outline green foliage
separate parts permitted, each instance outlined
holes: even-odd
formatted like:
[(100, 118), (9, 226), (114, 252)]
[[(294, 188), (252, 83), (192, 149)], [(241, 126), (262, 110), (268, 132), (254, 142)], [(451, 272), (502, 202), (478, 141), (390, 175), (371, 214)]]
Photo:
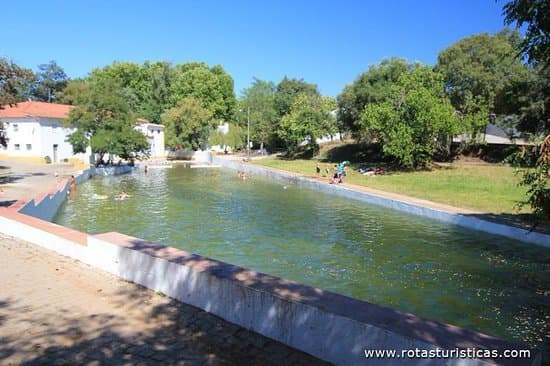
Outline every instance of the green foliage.
[(331, 98), (323, 97), (302, 93), (296, 96), (288, 114), (284, 115), (281, 121), (277, 132), (280, 137), (286, 144), (290, 155), (295, 154), (301, 142), (306, 141), (305, 150), (315, 150), (317, 147), (316, 139), (323, 135), (336, 132), (336, 125), (335, 117), (330, 113), (336, 106), (336, 102)]
[(239, 105), (239, 110), (242, 112), (238, 114), (238, 120), (244, 124), (248, 117), (246, 114), (249, 108), (250, 113), (251, 127), (250, 125), (251, 140), (259, 142), (261, 149), (266, 144), (274, 140), (279, 119), (275, 107), (275, 99), (276, 87), (274, 83), (265, 81), (255, 78), (252, 86), (244, 90), (242, 98)]
[(35, 79), (35, 75), (31, 70), (25, 69), (20, 67), (12, 61), (8, 61), (6, 58), (0, 57), (0, 108), (5, 105), (11, 104), (15, 104), (15, 103), (25, 99), (25, 94), (27, 87), (30, 83), (34, 83)]
[(281, 82), (277, 85), (276, 92), (274, 99), (275, 107), (279, 118), (281, 118), (290, 112), (296, 96), (300, 94), (304, 94), (312, 97), (320, 95), (315, 84), (306, 83), (303, 79), (290, 79), (285, 76)]
[(161, 119), (165, 127), (166, 143), (169, 147), (177, 149), (191, 149), (195, 150), (202, 146), (205, 146), (212, 130), (217, 127), (217, 122), (213, 118), (213, 114), (209, 109), (205, 108), (199, 99), (192, 97), (185, 97), (178, 102), (176, 106), (170, 109), (163, 114)]
[(173, 74), (170, 64), (166, 62), (159, 62), (151, 64), (147, 62), (142, 66), (144, 67), (148, 83), (146, 91), (143, 95), (142, 100), (137, 111), (138, 115), (154, 123), (160, 123), (162, 113), (169, 108), (170, 92), (170, 87)]
[(529, 78), (530, 71), (521, 61), (518, 56), (520, 39), (518, 33), (506, 29), (493, 36), (486, 33), (470, 36), (459, 41), (439, 53), (436, 69), (445, 76), (445, 87), (454, 108), (462, 114), (464, 123), (462, 127), (463, 132), (470, 133), (475, 135), (489, 123), (489, 114), (493, 113), (497, 115), (510, 113), (507, 107), (511, 97), (512, 86), (520, 80), (525, 80)]
[(98, 153), (101, 157), (106, 153), (118, 155), (124, 159), (132, 158), (141, 153), (147, 153), (149, 147), (144, 135), (134, 129), (135, 123), (135, 118), (123, 89), (115, 80), (108, 78), (92, 77), (87, 87), (82, 90), (75, 99), (79, 105), (70, 112), (67, 123), (76, 126), (77, 130), (73, 134), (69, 135), (67, 141), (72, 143), (74, 153), (84, 152), (87, 145), (88, 138), (93, 152)]
[[(28, 85), (33, 83), (35, 77), (31, 70), (28, 70), (20, 67), (12, 61), (8, 61), (6, 58), (0, 57), (0, 109), (4, 106), (13, 104), (24, 99), (24, 92), (28, 89)], [(7, 146), (7, 137), (2, 123), (0, 121), (0, 145)]]
[(217, 129), (213, 130), (210, 135), (208, 141), (210, 146), (217, 145), (224, 147), (230, 147), (234, 149), (240, 149), (246, 146), (246, 131), (238, 125), (233, 124), (229, 124), (228, 132), (224, 133)]
[(44, 156), (44, 160), (46, 164), (51, 164), (52, 162), (50, 156)]
[(544, 136), (550, 129), (550, 68), (545, 68), (538, 66), (532, 69), (528, 78), (513, 80), (509, 88), (509, 93), (504, 97), (502, 102), (506, 109), (507, 114), (514, 117), (516, 121), (515, 127), (520, 131), (537, 136)]
[(84, 101), (86, 93), (90, 92), (89, 91), (90, 85), (90, 81), (87, 79), (75, 79), (68, 81), (67, 85), (63, 91), (62, 95), (60, 98), (60, 102), (65, 104), (76, 105), (80, 103), (78, 102)]
[(402, 74), (410, 70), (413, 66), (403, 59), (394, 58), (384, 60), (378, 65), (370, 66), (368, 70), (360, 75), (352, 84), (346, 85), (341, 94), (337, 97), (338, 103), (338, 120), (342, 129), (346, 129), (351, 131), (359, 137), (365, 137), (358, 123), (367, 104), (374, 103), (383, 103), (390, 95), (390, 88), (398, 79)]
[(521, 50), (532, 64), (536, 64), (540, 63), (545, 68), (550, 65), (550, 3), (546, 0), (512, 0), (503, 6), (503, 12), (505, 16), (505, 20), (507, 24), (517, 23), (517, 27), (522, 27), (525, 23), (527, 26), (526, 36), (521, 43)]
[(515, 159), (516, 173), (521, 175), (521, 180), (519, 185), (527, 187), (527, 198), (519, 202), (518, 207), (520, 208), (528, 204), (532, 208), (534, 217), (536, 223), (541, 222), (550, 222), (550, 135), (548, 135), (541, 144), (534, 149), (536, 156), (536, 161), (533, 168), (520, 168), (522, 162), (529, 160), (529, 154), (524, 150), (517, 154)]
[(231, 121), (235, 111), (236, 101), (233, 89), (233, 79), (225, 72), (221, 66), (216, 66), (209, 68), (205, 63), (188, 63), (176, 66), (174, 71), (175, 75), (170, 90), (171, 93), (170, 98), (171, 105), (174, 106), (183, 98), (190, 97), (200, 101), (203, 107), (212, 113), (213, 118), (219, 121)]
[(40, 101), (50, 102), (54, 101), (59, 102), (62, 98), (63, 89), (67, 86), (68, 78), (63, 69), (53, 60), (46, 64), (42, 64), (38, 66), (38, 71), (36, 74), (36, 85), (32, 93), (33, 99)]
[(424, 166), (431, 160), (438, 140), (445, 140), (457, 133), (457, 120), (454, 114), (454, 110), (444, 94), (442, 75), (434, 72), (428, 67), (417, 66), (414, 70), (400, 76), (397, 83), (391, 86), (390, 95), (384, 102), (376, 104), (368, 104), (363, 113), (360, 123), (360, 128), (374, 135), (382, 145), (384, 153), (394, 157), (400, 165), (408, 168)]

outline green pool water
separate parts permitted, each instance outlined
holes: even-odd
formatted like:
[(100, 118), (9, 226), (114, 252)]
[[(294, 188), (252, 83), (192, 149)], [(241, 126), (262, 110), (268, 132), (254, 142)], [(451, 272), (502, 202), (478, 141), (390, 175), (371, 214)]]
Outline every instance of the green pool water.
[[(179, 248), (199, 254), (378, 304), (507, 339), (526, 342), (533, 347), (549, 349), (550, 269), (550, 249), (523, 243), (335, 196), (285, 183), (266, 180), (256, 177), (242, 181), (234, 171), (221, 169), (192, 169), (177, 165), (171, 169), (150, 169), (148, 173), (139, 172), (115, 177), (96, 177), (78, 186), (77, 195), (64, 203), (53, 222), (94, 234), (115, 231)], [(114, 197), (122, 190), (133, 196), (123, 201), (115, 201)]]

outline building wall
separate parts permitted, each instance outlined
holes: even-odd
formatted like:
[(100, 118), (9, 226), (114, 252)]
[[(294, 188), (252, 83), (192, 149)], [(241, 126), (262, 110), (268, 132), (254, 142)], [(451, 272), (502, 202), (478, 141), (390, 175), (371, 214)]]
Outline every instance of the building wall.
[[(68, 135), (77, 129), (64, 127), (63, 123), (60, 119), (44, 118), (2, 118), (9, 142), (7, 148), (0, 150), (1, 152), (10, 157), (21, 157), (34, 158), (38, 161), (44, 162), (44, 157), (48, 155), (53, 163), (61, 162), (65, 159), (75, 158), (85, 163), (89, 163), (90, 152), (82, 154), (73, 154), (72, 145), (66, 141)], [(57, 144), (57, 162), (54, 158), (54, 144)], [(16, 144), (19, 144), (19, 150), (16, 149)], [(30, 149), (26, 146), (30, 144)]]
[[(66, 142), (67, 136), (76, 130), (75, 128), (65, 128), (60, 120), (40, 118), (42, 147), (41, 154), (43, 156), (49, 156), (52, 162), (57, 163), (70, 158), (73, 156), (73, 151), (71, 143)], [(57, 145), (57, 154), (54, 153), (54, 145)]]
[(39, 122), (33, 118), (7, 118), (2, 119), (8, 140), (7, 148), (3, 148), (2, 152), (9, 156), (32, 157), (41, 157), (42, 141), (40, 136), (41, 130)]
[(150, 124), (141, 124), (134, 127), (139, 131), (145, 135), (150, 146), (150, 157), (154, 158), (157, 157), (166, 157), (165, 150), (164, 131), (164, 127), (162, 126)]

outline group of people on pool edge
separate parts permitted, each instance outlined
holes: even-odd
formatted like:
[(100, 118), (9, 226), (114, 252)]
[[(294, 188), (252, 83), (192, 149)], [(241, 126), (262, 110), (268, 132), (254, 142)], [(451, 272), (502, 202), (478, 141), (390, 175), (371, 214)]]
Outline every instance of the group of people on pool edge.
[(343, 179), (347, 174), (347, 168), (350, 164), (349, 161), (344, 161), (334, 165), (332, 175), (330, 175), (330, 166), (331, 165), (327, 164), (323, 174), (322, 175), (320, 164), (318, 161), (316, 164), (316, 174), (323, 176), (330, 176), (329, 180), (329, 184), (339, 184), (343, 183)]

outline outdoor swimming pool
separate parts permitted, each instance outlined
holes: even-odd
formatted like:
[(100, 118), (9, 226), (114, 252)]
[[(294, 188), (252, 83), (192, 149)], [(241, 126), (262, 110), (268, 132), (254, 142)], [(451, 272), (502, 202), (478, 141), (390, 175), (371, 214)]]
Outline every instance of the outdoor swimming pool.
[[(295, 186), (254, 177), (244, 181), (238, 178), (235, 171), (220, 169), (191, 169), (178, 166), (171, 169), (150, 169), (148, 173), (138, 172), (128, 175), (92, 179), (78, 186), (77, 195), (62, 206), (54, 222), (91, 233), (115, 231), (175, 247), (238, 265), (415, 314), (423, 317), (457, 325), (507, 339), (526, 342), (532, 346), (549, 348), (550, 268), (550, 249), (511, 240), (438, 222)], [(120, 202), (113, 199), (121, 191), (129, 192), (132, 197)], [(95, 199), (103, 194), (107, 199)]]

